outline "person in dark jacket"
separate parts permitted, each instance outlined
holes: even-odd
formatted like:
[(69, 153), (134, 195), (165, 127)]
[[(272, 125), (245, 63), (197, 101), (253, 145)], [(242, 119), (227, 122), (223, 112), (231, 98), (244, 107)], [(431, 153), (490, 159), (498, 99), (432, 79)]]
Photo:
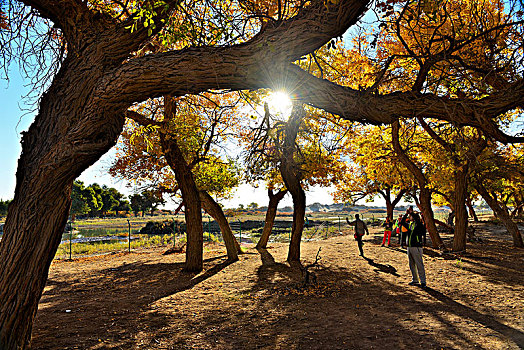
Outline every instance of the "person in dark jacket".
[[(408, 228), (406, 239), (408, 260), (410, 269), (412, 276), (412, 280), (408, 285), (419, 285), (426, 288), (426, 279), (425, 270), (423, 262), (423, 243), (426, 229), (418, 213), (413, 212), (412, 206), (407, 211), (402, 220), (401, 225)], [(411, 217), (412, 223), (407, 225), (407, 217)]]
[(349, 225), (354, 226), (355, 230), (354, 237), (357, 242), (359, 251), (360, 251), (360, 256), (364, 257), (362, 237), (363, 237), (365, 233), (369, 236), (369, 232), (367, 226), (364, 221), (363, 221), (359, 218), (359, 214), (355, 214), (355, 220), (350, 222), (346, 216), (346, 220), (348, 224)]

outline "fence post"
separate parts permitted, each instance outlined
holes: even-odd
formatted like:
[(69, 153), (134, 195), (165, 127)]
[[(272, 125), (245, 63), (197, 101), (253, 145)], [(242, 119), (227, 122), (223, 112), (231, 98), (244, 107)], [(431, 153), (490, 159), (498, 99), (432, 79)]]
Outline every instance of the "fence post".
[(238, 222), (239, 222), (239, 243), (241, 246), (242, 240), (242, 235), (241, 222), (239, 218)]
[(212, 217), (208, 216), (208, 237), (211, 242), (211, 237), (210, 239), (211, 233), (211, 218)]
[(341, 219), (339, 215), (338, 218), (338, 222), (339, 230), (339, 234), (341, 234)]
[(69, 230), (70, 236), (69, 234), (70, 238), (69, 240), (70, 242), (69, 247), (70, 252), (69, 256), (70, 254), (69, 260), (72, 260), (72, 229), (73, 231), (71, 222), (69, 222)]
[(175, 220), (174, 216), (173, 218), (173, 247), (177, 246), (176, 245), (176, 238), (177, 222)]
[(131, 244), (131, 228), (130, 221), (131, 220), (127, 219), (128, 223), (128, 251), (130, 254)]

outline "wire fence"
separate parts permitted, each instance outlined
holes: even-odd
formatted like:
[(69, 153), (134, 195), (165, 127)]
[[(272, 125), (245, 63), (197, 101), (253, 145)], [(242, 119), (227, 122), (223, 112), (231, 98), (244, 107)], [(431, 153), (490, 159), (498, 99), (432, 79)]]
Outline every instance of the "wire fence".
[[(83, 227), (79, 229), (69, 224), (62, 236), (62, 240), (54, 259), (69, 259), (104, 254), (138, 250), (155, 247), (180, 247), (186, 242), (185, 222), (166, 219), (163, 231), (158, 233), (143, 233), (143, 228), (133, 227), (129, 224), (127, 228), (122, 226), (118, 227), (99, 225), (95, 228)], [(325, 239), (342, 234), (350, 228), (347, 224), (344, 216), (332, 216), (319, 219), (311, 219), (306, 217), (302, 238), (306, 241)], [(265, 224), (265, 220), (250, 220), (230, 219), (229, 224), (238, 242), (243, 245), (256, 244), (260, 238)], [(289, 242), (291, 238), (292, 220), (289, 216), (275, 219), (270, 237), (269, 242)], [(218, 223), (211, 218), (205, 217), (203, 221), (203, 237), (205, 242), (211, 242), (224, 243)], [(371, 215), (363, 219), (371, 226), (381, 224), (380, 220)]]
[[(172, 222), (171, 226), (166, 224), (163, 231), (159, 233), (144, 233), (143, 228), (152, 218), (138, 218), (117, 220), (113, 219), (84, 221), (77, 227), (69, 223), (62, 237), (62, 240), (54, 259), (69, 259), (104, 254), (138, 250), (153, 247), (165, 247), (182, 246), (186, 240), (185, 225), (181, 217), (161, 217), (154, 219), (167, 223)], [(350, 229), (346, 222), (345, 218), (353, 219), (353, 215), (348, 216), (335, 214), (331, 216), (306, 216), (302, 239), (306, 241), (325, 239), (342, 234)], [(237, 240), (243, 245), (256, 244), (262, 234), (265, 221), (236, 218), (229, 218), (229, 224)], [(277, 216), (273, 226), (269, 242), (289, 242), (291, 238), (292, 216)], [(204, 241), (211, 242), (223, 243), (222, 237), (218, 223), (206, 215), (203, 220)], [(385, 213), (361, 213), (361, 218), (371, 227), (377, 227), (383, 223)], [(448, 216), (447, 212), (435, 212), (435, 218), (445, 222)], [(490, 209), (477, 209), (477, 216), (494, 215)], [(401, 212), (395, 212), (394, 217), (398, 216)]]

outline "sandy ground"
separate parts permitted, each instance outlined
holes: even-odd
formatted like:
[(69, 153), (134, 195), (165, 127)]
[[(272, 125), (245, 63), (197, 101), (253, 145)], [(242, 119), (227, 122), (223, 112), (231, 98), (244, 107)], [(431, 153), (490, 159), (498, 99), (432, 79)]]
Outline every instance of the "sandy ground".
[[(224, 248), (216, 244), (205, 245), (205, 270), (199, 274), (182, 272), (184, 254), (162, 256), (162, 248), (65, 261), (54, 261), (33, 329), (33, 349), (519, 349), (524, 348), (524, 250), (512, 248), (509, 234), (499, 227), (483, 223), (477, 225), (477, 235), (483, 239), (483, 243), (470, 243), (466, 254), (441, 256), (433, 249), (425, 249), (425, 263), (428, 279), (428, 289), (406, 285), (411, 280), (405, 252), (395, 244), (389, 248), (380, 246), (382, 235), (377, 230), (365, 238), (365, 259), (360, 257), (352, 235), (344, 235), (320, 241), (303, 242), (301, 252), (304, 265), (313, 262), (320, 247), (320, 265), (313, 269), (317, 281), (304, 286), (304, 276), (300, 266), (291, 266), (286, 262), (287, 244), (270, 244), (267, 251), (260, 252), (248, 245), (238, 262), (227, 264)], [(451, 237), (444, 236), (448, 243)]]

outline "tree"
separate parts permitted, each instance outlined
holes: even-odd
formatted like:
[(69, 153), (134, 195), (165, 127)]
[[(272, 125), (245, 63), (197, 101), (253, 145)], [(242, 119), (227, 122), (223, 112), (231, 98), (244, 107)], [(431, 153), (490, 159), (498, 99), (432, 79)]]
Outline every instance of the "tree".
[(123, 197), (123, 195), (113, 188), (110, 188), (104, 185), (101, 192), (102, 202), (101, 215), (104, 216), (110, 211), (114, 209), (119, 205), (120, 201)]
[(6, 216), (8, 212), (8, 209), (9, 203), (12, 201), (8, 200), (3, 201), (5, 200), (0, 199), (0, 216)]
[(136, 217), (141, 210), (144, 216), (144, 214), (146, 209), (143, 196), (137, 193), (130, 196), (130, 205), (131, 207)]
[(102, 194), (103, 190), (98, 183), (94, 183), (90, 185), (85, 189), (90, 193), (86, 194), (86, 198), (89, 198), (88, 203), (90, 216), (92, 217), (101, 215), (101, 211), (104, 205), (103, 200)]
[[(134, 133), (129, 138), (129, 142), (124, 138), (123, 152), (112, 168), (112, 173), (128, 180), (135, 180), (139, 179), (151, 181), (164, 192), (174, 195), (180, 190), (185, 209), (184, 214), (186, 218), (187, 228), (186, 270), (195, 271), (201, 270), (203, 265), (203, 228), (201, 212), (202, 207), (219, 223), (226, 247), (229, 261), (236, 261), (241, 251), (222, 209), (209, 193), (216, 195), (225, 195), (238, 184), (234, 168), (231, 163), (224, 163), (216, 154), (212, 146), (221, 136), (219, 129), (228, 129), (223, 126), (227, 108), (223, 108), (209, 96), (203, 96), (176, 100), (166, 95), (163, 100), (163, 113), (150, 113), (150, 117), (134, 112), (128, 116), (147, 130), (149, 136), (141, 135), (138, 139)], [(143, 159), (147, 157), (149, 166), (142, 167)], [(159, 174), (150, 170), (159, 169)], [(140, 133), (140, 127), (135, 130)], [(210, 119), (206, 120), (207, 115)]]
[(306, 197), (301, 182), (303, 178), (303, 172), (299, 164), (296, 160), (296, 156), (297, 150), (295, 144), (300, 126), (305, 115), (305, 112), (302, 106), (294, 105), (289, 119), (285, 126), (283, 139), (281, 144), (282, 146), (280, 167), (280, 171), (282, 178), (287, 190), (291, 193), (293, 201), (293, 221), (291, 231), (291, 238), (287, 260), (290, 262), (296, 262), (300, 260), (300, 243), (304, 225), (306, 204)]
[(81, 214), (85, 214), (89, 212), (88, 196), (90, 193), (85, 188), (83, 182), (79, 181), (75, 181), (73, 184), (72, 192), (71, 194), (72, 200), (70, 212), (71, 212), (72, 220), (73, 222), (75, 220), (75, 216)]
[[(30, 332), (51, 262), (59, 244), (69, 213), (73, 181), (113, 146), (122, 130), (127, 109), (135, 103), (165, 95), (180, 96), (215, 89), (245, 90), (286, 86), (305, 102), (347, 119), (375, 123), (390, 123), (402, 116), (438, 117), (462, 125), (471, 125), (485, 130), (489, 136), (508, 142), (516, 140), (498, 129), (496, 116), (523, 104), (524, 84), (520, 70), (504, 84), (489, 91), (483, 99), (451, 98), (432, 93), (402, 92), (381, 95), (372, 90), (355, 90), (315, 77), (291, 63), (342, 35), (364, 14), (370, 2), (353, 0), (326, 2), (322, 0), (288, 3), (283, 6), (253, 6), (232, 5), (214, 6), (214, 2), (196, 8), (191, 1), (142, 2), (98, 1), (91, 2), (26, 0), (27, 10), (17, 1), (10, 0), (15, 6), (3, 8), (8, 18), (2, 25), (18, 22), (16, 26), (20, 31), (8, 31), (9, 35), (17, 35), (24, 48), (41, 50), (45, 45), (30, 40), (24, 33), (39, 31), (53, 34), (32, 36), (52, 40), (56, 54), (53, 69), (32, 77), (37, 81), (49, 77), (46, 92), (41, 96), (34, 122), (22, 138), (22, 153), (18, 163), (16, 188), (6, 221), (0, 248), (0, 348), (26, 348), (30, 346)], [(194, 9), (203, 9), (203, 26), (194, 31), (185, 31)], [(164, 52), (146, 54), (152, 40), (165, 41), (172, 46)], [(2, 45), (2, 58), (26, 56), (9, 53), (9, 46)], [(190, 35), (196, 36), (198, 44), (190, 46)], [(28, 24), (36, 16), (43, 18), (41, 22)], [(248, 28), (249, 32), (235, 32), (235, 28)], [(45, 61), (50, 53), (43, 50), (41, 57)], [(3, 42), (8, 32), (1, 30)], [(445, 115), (440, 113), (443, 108), (451, 112)]]
[(114, 208), (117, 212), (118, 215), (118, 212), (123, 212), (128, 213), (132, 210), (131, 207), (129, 200), (128, 200), (124, 198), (120, 198), (119, 201), (118, 206)]
[(491, 208), (495, 214), (502, 222), (512, 236), (513, 240), (513, 245), (520, 248), (524, 247), (522, 236), (516, 223), (512, 220), (507, 203), (511, 197), (515, 195), (514, 188), (520, 188), (524, 178), (524, 160), (521, 147), (516, 149), (496, 147), (491, 144), (480, 157), (483, 161), (478, 162), (473, 177), (473, 186)]
[(258, 203), (254, 202), (250, 202), (252, 203), (248, 204), (247, 208), (251, 210), (255, 210), (259, 207)]
[(348, 165), (349, 170), (343, 173), (341, 181), (336, 184), (336, 191), (333, 197), (339, 202), (349, 202), (354, 203), (359, 200), (379, 195), (386, 201), (387, 216), (393, 220), (393, 212), (396, 205), (413, 187), (413, 176), (398, 160), (392, 146), (389, 128), (385, 127), (367, 127), (355, 128), (349, 136), (349, 157), (351, 164)]
[(266, 213), (264, 226), (262, 234), (256, 246), (257, 249), (266, 249), (276, 216), (279, 202), (281, 201), (283, 197), (287, 194), (287, 190), (281, 188), (278, 192), (274, 193), (274, 190), (270, 188), (267, 189), (268, 193), (269, 201)]
[(419, 196), (420, 200), (418, 204), (422, 212), (427, 229), (432, 241), (433, 247), (443, 249), (444, 245), (436, 228), (433, 211), (431, 203), (431, 193), (425, 173), (421, 169), (409, 156), (406, 152), (404, 147), (401, 144), (399, 133), (400, 126), (400, 122), (398, 120), (392, 124), (392, 131), (391, 129), (393, 147), (399, 159), (403, 164), (413, 175), (418, 185)]
[(143, 210), (149, 210), (151, 214), (152, 215), (159, 205), (161, 205), (165, 204), (165, 200), (163, 198), (162, 193), (158, 191), (146, 190), (141, 193), (141, 195), (143, 199), (142, 204), (143, 202)]
[(300, 246), (306, 203), (306, 197), (305, 190), (314, 185), (328, 186), (337, 181), (345, 168), (344, 164), (340, 159), (344, 152), (344, 145), (340, 145), (333, 128), (337, 123), (328, 115), (311, 109), (307, 111), (300, 107), (292, 108), (290, 117), (270, 113), (268, 103), (264, 103), (264, 117), (258, 126), (247, 133), (242, 140), (247, 146), (245, 161), (247, 170), (246, 177), (253, 182), (264, 180), (268, 189), (269, 202), (266, 214), (266, 219), (262, 235), (256, 248), (266, 248), (275, 218), (278, 204), (287, 192), (291, 193), (294, 203), (294, 211), (290, 247), (288, 261), (300, 261)]

